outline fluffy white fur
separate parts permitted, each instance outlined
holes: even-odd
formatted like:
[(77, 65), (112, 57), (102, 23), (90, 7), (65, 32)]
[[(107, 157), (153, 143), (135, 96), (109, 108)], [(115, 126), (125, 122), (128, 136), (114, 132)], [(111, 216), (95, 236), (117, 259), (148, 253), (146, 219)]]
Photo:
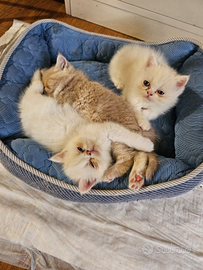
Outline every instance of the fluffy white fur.
[(43, 95), (43, 86), (40, 75), (40, 71), (36, 71), (33, 77), (30, 85), (22, 96), (19, 105), (19, 110), (21, 122), (25, 135), (40, 143), (57, 154), (50, 159), (53, 161), (62, 163), (64, 172), (73, 180), (79, 184), (79, 189), (81, 193), (87, 192), (94, 185), (98, 182), (102, 181), (104, 173), (110, 165), (112, 161), (111, 154), (111, 141), (117, 141), (142, 151), (151, 152), (153, 149), (153, 143), (147, 138), (143, 137), (139, 134), (128, 130), (122, 126), (113, 122), (95, 123), (90, 123), (84, 118), (74, 109), (67, 103), (63, 105), (58, 104), (56, 100), (50, 97)]
[(148, 130), (150, 126), (149, 120), (155, 119), (160, 115), (166, 112), (176, 104), (178, 100), (178, 96), (182, 94), (189, 79), (189, 76), (185, 75), (179, 75), (175, 70), (170, 67), (162, 54), (148, 47), (133, 45), (127, 45), (118, 50), (112, 59), (109, 66), (109, 72), (111, 79), (116, 87), (122, 91), (124, 98), (130, 102), (133, 106), (137, 116), (139, 124), (144, 130)]

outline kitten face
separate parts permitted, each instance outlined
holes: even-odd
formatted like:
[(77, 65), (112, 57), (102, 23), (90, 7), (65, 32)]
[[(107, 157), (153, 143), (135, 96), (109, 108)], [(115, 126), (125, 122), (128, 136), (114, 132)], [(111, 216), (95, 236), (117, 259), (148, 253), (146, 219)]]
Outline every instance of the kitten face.
[(52, 68), (46, 69), (42, 69), (41, 72), (41, 79), (44, 86), (45, 93), (47, 93), (51, 95), (52, 94), (53, 94), (56, 82), (54, 79), (55, 74), (53, 66)]
[[(54, 92), (60, 84), (62, 88), (64, 83), (65, 86), (68, 82), (69, 79), (71, 82), (72, 77), (71, 75), (74, 75), (75, 68), (59, 53), (58, 55), (56, 65), (48, 69), (42, 69), (41, 72), (41, 79), (44, 86), (45, 92), (46, 93), (51, 96), (52, 96)], [(67, 78), (67, 74), (69, 74), (70, 76), (71, 77)], [(63, 79), (66, 78), (65, 80)]]
[(140, 92), (144, 98), (149, 101), (158, 100), (162, 102), (168, 98), (171, 97), (175, 97), (181, 93), (177, 90), (179, 90), (176, 84), (176, 74), (171, 70), (167, 68), (158, 66), (157, 67), (153, 67), (145, 69), (143, 72), (140, 72), (140, 76), (138, 85)]
[(156, 118), (167, 111), (177, 103), (178, 98), (182, 93), (189, 79), (189, 76), (181, 76), (172, 68), (168, 64), (163, 54), (148, 47), (143, 47), (128, 45), (120, 49), (111, 60), (109, 71), (111, 79), (116, 87), (122, 90), (124, 98), (130, 103), (132, 104), (136, 111), (141, 111), (148, 120), (151, 120)]
[(169, 109), (174, 106), (177, 101), (178, 96), (184, 91), (186, 83), (188, 82), (189, 76), (183, 76), (178, 74), (171, 68), (168, 66), (152, 65), (136, 72), (135, 76), (132, 75), (129, 81), (126, 85), (126, 88), (123, 93), (126, 98), (132, 105), (137, 106), (140, 102), (140, 108), (148, 109), (155, 113), (157, 116), (163, 113)]
[[(88, 192), (95, 184), (103, 180), (104, 173), (110, 165), (112, 161), (109, 147), (105, 147), (104, 144), (101, 148), (95, 139), (85, 135), (78, 135), (69, 140), (64, 150), (60, 153), (51, 158), (52, 161), (59, 162), (63, 163), (63, 169), (66, 174), (73, 180), (78, 183), (81, 194)], [(60, 154), (61, 159), (56, 160)]]
[(55, 67), (51, 67), (50, 69), (42, 69), (41, 72), (41, 79), (44, 86), (45, 93), (51, 96), (52, 96), (54, 92), (60, 83), (61, 82), (63, 81), (64, 76), (64, 72), (60, 70), (55, 69)]

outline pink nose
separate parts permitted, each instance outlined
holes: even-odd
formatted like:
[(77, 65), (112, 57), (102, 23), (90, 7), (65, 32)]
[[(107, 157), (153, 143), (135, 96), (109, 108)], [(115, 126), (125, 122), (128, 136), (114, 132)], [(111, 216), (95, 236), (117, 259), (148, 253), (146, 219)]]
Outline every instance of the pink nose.
[(88, 150), (86, 151), (87, 155), (91, 155), (91, 152), (93, 151)]
[(149, 91), (147, 91), (148, 97), (150, 96), (154, 96), (153, 95), (152, 91), (147, 90)]

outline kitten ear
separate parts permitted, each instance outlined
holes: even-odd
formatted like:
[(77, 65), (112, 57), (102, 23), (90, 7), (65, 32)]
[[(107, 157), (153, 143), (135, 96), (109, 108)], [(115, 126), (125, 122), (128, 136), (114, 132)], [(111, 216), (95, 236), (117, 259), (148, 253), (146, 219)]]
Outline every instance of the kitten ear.
[(87, 193), (96, 183), (97, 181), (96, 179), (91, 181), (87, 179), (80, 179), (79, 184), (79, 190), (81, 194)]
[(183, 75), (177, 75), (176, 78), (176, 85), (177, 89), (175, 90), (177, 90), (179, 95), (184, 91), (185, 87), (185, 86), (187, 83), (190, 77), (191, 76)]
[(48, 160), (50, 160), (57, 163), (63, 163), (65, 152), (61, 152), (53, 156)]
[(155, 66), (159, 65), (158, 64), (155, 54), (153, 54), (155, 53), (151, 54), (147, 61), (146, 67)]
[(55, 67), (57, 69), (62, 70), (68, 66), (69, 64), (69, 63), (63, 55), (59, 53), (57, 57), (57, 59)]

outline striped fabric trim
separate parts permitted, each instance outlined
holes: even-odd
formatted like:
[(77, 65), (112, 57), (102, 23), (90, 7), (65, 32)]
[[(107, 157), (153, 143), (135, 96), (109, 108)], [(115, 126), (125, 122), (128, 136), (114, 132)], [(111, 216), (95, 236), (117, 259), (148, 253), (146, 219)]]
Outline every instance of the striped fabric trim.
[[(74, 193), (75, 195), (74, 201), (81, 201), (81, 197), (83, 202), (91, 202), (91, 200), (86, 201), (86, 196), (91, 197), (96, 195), (98, 202), (102, 202), (100, 200), (105, 197), (104, 203), (106, 203), (107, 198), (112, 197), (109, 202), (116, 202), (123, 201), (123, 196), (126, 201), (136, 200), (136, 198), (142, 199), (146, 199), (145, 197), (151, 193), (154, 193), (153, 199), (165, 196), (163, 195), (168, 192), (172, 187), (171, 193), (170, 197), (178, 195), (188, 191), (192, 189), (202, 181), (203, 177), (203, 163), (193, 171), (186, 176), (172, 181), (145, 187), (138, 191), (134, 191), (129, 189), (119, 190), (100, 190), (92, 189), (88, 194), (84, 195), (80, 195), (77, 187), (56, 179), (45, 174), (37, 170), (31, 166), (21, 160), (17, 157), (0, 141), (0, 148), (2, 153), (6, 155), (9, 159), (15, 163), (17, 168), (16, 169), (22, 168), (26, 171), (30, 173), (36, 178), (36, 177), (44, 181), (43, 185), (51, 184), (52, 188), (54, 187), (56, 192), (52, 192), (54, 196), (59, 197), (63, 199), (67, 199), (67, 197), (60, 196), (60, 194), (55, 194), (63, 190), (66, 192)], [(1, 163), (6, 167), (5, 164)]]

